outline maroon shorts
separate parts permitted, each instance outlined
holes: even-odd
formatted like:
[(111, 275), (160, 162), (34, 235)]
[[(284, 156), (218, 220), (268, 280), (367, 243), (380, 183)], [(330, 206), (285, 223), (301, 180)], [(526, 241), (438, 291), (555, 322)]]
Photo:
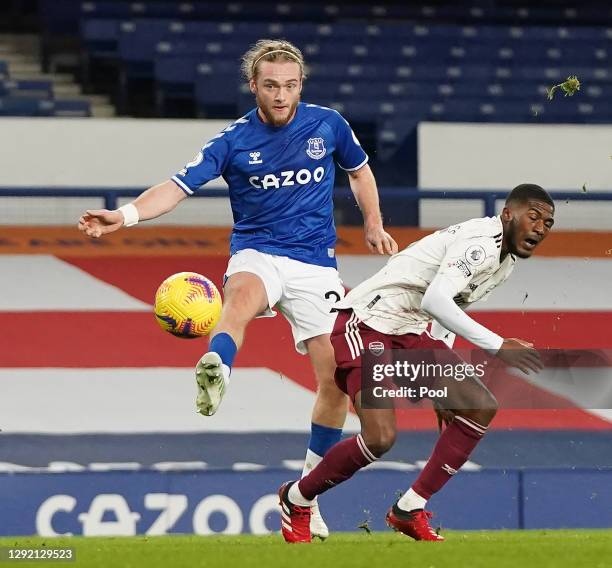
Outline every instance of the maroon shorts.
[[(418, 350), (419, 356), (425, 351), (435, 353), (436, 361), (454, 364), (463, 363), (462, 359), (449, 348), (443, 341), (434, 339), (427, 331), (420, 334), (388, 335), (374, 330), (359, 320), (353, 310), (340, 310), (331, 335), (331, 341), (334, 349), (336, 363), (335, 382), (339, 388), (354, 400), (356, 395), (362, 388), (362, 376), (363, 352), (368, 350), (372, 353), (376, 353), (381, 363), (391, 362), (393, 357), (392, 350)], [(421, 378), (414, 386), (433, 387), (433, 380)], [(382, 384), (388, 387), (393, 385), (385, 379)]]

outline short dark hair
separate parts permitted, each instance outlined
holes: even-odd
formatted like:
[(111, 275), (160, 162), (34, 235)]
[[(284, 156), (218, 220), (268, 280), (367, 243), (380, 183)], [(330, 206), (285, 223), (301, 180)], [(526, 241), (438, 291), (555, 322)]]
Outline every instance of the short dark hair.
[(513, 202), (525, 202), (529, 200), (537, 200), (548, 204), (554, 209), (555, 205), (553, 200), (547, 191), (540, 186), (535, 184), (524, 183), (526, 184), (521, 184), (515, 187), (506, 198), (506, 204)]

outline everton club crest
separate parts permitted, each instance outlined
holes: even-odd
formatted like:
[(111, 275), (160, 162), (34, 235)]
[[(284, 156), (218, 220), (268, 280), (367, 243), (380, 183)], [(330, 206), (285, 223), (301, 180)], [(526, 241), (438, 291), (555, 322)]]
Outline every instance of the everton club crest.
[(324, 139), (319, 137), (317, 138), (312, 138), (308, 139), (308, 147), (306, 150), (307, 155), (313, 159), (318, 160), (324, 157), (326, 153), (326, 149), (324, 145)]

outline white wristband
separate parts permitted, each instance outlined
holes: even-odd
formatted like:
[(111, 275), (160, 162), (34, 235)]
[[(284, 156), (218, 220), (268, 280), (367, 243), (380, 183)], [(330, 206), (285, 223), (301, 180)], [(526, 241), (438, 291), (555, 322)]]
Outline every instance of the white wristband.
[(137, 208), (133, 203), (129, 203), (118, 208), (117, 210), (122, 212), (124, 218), (123, 225), (129, 227), (135, 225), (139, 222), (139, 213)]

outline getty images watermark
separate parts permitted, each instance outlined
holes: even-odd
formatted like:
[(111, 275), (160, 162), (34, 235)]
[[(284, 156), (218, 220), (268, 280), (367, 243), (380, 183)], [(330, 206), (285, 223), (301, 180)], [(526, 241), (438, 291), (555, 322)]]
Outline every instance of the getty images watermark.
[[(373, 398), (402, 398), (418, 400), (425, 398), (433, 399), (449, 397), (448, 386), (439, 382), (438, 379), (450, 379), (460, 382), (468, 378), (484, 378), (487, 366), (485, 363), (471, 364), (462, 362), (458, 363), (411, 362), (404, 360), (397, 360), (392, 363), (373, 363), (371, 371), (371, 377), (372, 381), (379, 384), (373, 387), (372, 392)], [(406, 382), (411, 382), (411, 386), (405, 385)], [(387, 382), (391, 380), (392, 386)]]
[(574, 350), (546, 349), (538, 351), (543, 367), (542, 371), (526, 373), (508, 366), (499, 358), (477, 349), (387, 349), (378, 341), (366, 345), (361, 355), (361, 402), (363, 408), (410, 408), (424, 400), (431, 400), (436, 406), (451, 409), (471, 409), (486, 408), (485, 404), (491, 404), (492, 397), (478, 397), (473, 384), (484, 385), (493, 394), (500, 409), (583, 409), (591, 411), (612, 409), (612, 349)]

